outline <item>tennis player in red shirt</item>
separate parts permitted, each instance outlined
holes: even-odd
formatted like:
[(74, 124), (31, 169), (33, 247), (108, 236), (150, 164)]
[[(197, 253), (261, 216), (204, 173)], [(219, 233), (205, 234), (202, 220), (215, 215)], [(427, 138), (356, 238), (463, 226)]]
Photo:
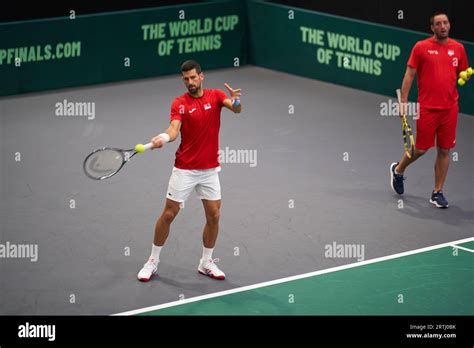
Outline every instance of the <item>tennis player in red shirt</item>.
[(456, 127), (458, 115), (458, 91), (456, 85), (457, 78), (460, 72), (468, 68), (468, 62), (464, 46), (460, 43), (448, 37), (450, 28), (450, 23), (448, 17), (445, 13), (437, 12), (430, 19), (431, 29), (435, 35), (427, 39), (417, 42), (413, 48), (408, 62), (401, 89), (401, 114), (406, 113), (408, 96), (415, 74), (418, 79), (418, 100), (420, 107), (416, 136), (415, 151), (411, 159), (405, 153), (400, 161), (392, 163), (390, 167), (391, 181), (391, 187), (398, 194), (404, 194), (404, 173), (406, 168), (436, 144), (437, 148), (437, 154), (434, 167), (435, 175), (435, 183), (429, 202), (439, 208), (448, 208), (448, 202), (444, 196), (442, 190), (448, 171), (450, 149), (455, 147), (456, 141)]
[(168, 236), (171, 223), (177, 215), (181, 207), (194, 190), (202, 201), (204, 208), (206, 220), (203, 233), (203, 253), (198, 268), (198, 272), (215, 279), (225, 279), (225, 274), (217, 266), (212, 256), (218, 233), (221, 199), (221, 191), (218, 173), (221, 169), (218, 160), (219, 134), (221, 110), (223, 106), (236, 113), (240, 113), (242, 108), (240, 103), (241, 89), (232, 89), (228, 84), (224, 84), (230, 94), (230, 98), (220, 89), (203, 89), (204, 75), (199, 64), (191, 59), (183, 63), (181, 67), (182, 79), (188, 91), (175, 99), (172, 104), (170, 126), (166, 131), (152, 138), (153, 148), (161, 148), (168, 142), (174, 141), (181, 131), (181, 143), (176, 153), (175, 163), (169, 182), (164, 210), (157, 221), (151, 255), (138, 274), (138, 280), (147, 282), (157, 270), (160, 257), (161, 250)]

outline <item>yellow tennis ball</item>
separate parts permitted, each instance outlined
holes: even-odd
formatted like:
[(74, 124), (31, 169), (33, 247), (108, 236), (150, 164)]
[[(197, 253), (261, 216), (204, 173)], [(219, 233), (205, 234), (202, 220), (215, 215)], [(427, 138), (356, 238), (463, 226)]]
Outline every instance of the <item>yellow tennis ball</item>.
[(474, 71), (474, 69), (471, 67), (469, 67), (466, 71), (468, 76), (469, 76), (473, 75)]
[(460, 78), (464, 80), (467, 80), (468, 76), (468, 75), (467, 71), (462, 71), (459, 75)]
[(464, 79), (460, 78), (458, 79), (458, 83), (460, 86), (464, 86), (466, 81)]
[(135, 147), (135, 151), (139, 153), (143, 153), (145, 150), (145, 146), (142, 144), (137, 144)]

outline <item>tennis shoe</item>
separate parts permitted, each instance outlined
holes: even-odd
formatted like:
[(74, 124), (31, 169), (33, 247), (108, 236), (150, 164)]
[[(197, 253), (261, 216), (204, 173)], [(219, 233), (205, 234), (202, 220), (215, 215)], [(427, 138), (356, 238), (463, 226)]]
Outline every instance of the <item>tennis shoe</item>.
[(437, 192), (435, 192), (433, 191), (431, 196), (430, 203), (434, 205), (438, 208), (440, 208), (445, 209), (449, 207), (448, 201), (445, 198), (441, 190)]
[(219, 259), (206, 259), (208, 260), (201, 259), (198, 268), (198, 272), (201, 274), (206, 275), (214, 279), (217, 279), (221, 280), (225, 279), (225, 273), (220, 270), (216, 264), (216, 262), (219, 262)]
[(404, 194), (404, 182), (403, 182), (405, 179), (403, 175), (395, 173), (395, 168), (397, 167), (398, 163), (399, 162), (393, 162), (390, 167), (391, 185), (392, 190), (396, 193), (400, 195)]
[(144, 265), (142, 269), (139, 271), (138, 276), (138, 280), (144, 282), (148, 282), (151, 278), (157, 271), (159, 261), (154, 260), (156, 259), (150, 258)]

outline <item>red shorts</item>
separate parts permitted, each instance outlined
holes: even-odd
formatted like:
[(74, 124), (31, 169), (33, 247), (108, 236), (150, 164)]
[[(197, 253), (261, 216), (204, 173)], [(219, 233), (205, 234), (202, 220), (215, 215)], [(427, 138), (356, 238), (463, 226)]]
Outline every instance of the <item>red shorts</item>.
[(420, 107), (420, 116), (416, 123), (417, 128), (416, 133), (416, 143), (415, 147), (422, 150), (427, 150), (435, 145), (435, 138), (436, 140), (436, 145), (441, 148), (448, 149), (455, 147), (456, 139), (456, 128), (458, 116), (458, 105), (456, 104), (453, 108), (444, 110), (426, 109)]

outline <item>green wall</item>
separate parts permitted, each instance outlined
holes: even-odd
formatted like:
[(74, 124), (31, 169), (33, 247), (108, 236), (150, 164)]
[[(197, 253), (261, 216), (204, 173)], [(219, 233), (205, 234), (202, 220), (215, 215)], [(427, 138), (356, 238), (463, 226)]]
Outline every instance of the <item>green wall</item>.
[[(220, 0), (202, 3), (110, 13), (79, 16), (72, 20), (67, 17), (0, 24), (0, 96), (91, 84), (143, 78), (177, 73), (181, 62), (190, 58), (198, 60), (205, 70), (251, 64), (394, 97), (394, 90), (400, 86), (411, 49), (415, 42), (425, 38), (424, 34), (256, 0)], [(460, 88), (460, 110), (474, 116), (474, 81)], [(474, 43), (463, 42), (472, 66), (474, 58)], [(410, 98), (416, 101), (416, 89), (414, 85)], [(21, 58), (20, 65), (16, 64), (15, 57)]]
[[(395, 97), (395, 90), (400, 87), (411, 50), (416, 41), (426, 38), (424, 34), (310, 11), (254, 0), (247, 2), (251, 63), (260, 66), (385, 95)], [(474, 82), (471, 81), (463, 87), (459, 87), (460, 95), (460, 108), (462, 112), (474, 115)], [(474, 66), (474, 43), (463, 42), (468, 56), (471, 60), (470, 64)], [(411, 100), (416, 100), (416, 86), (412, 86)]]
[[(205, 69), (233, 67), (239, 59), (238, 64), (243, 65), (247, 63), (246, 58), (245, 6), (239, 1), (226, 0), (217, 2), (164, 7), (160, 8), (81, 16), (71, 19), (69, 17), (0, 24), (0, 95), (6, 95), (59, 88), (156, 76), (167, 74), (178, 73), (181, 62), (189, 58), (197, 59)], [(16, 65), (15, 57), (21, 57), (20, 67)]]

